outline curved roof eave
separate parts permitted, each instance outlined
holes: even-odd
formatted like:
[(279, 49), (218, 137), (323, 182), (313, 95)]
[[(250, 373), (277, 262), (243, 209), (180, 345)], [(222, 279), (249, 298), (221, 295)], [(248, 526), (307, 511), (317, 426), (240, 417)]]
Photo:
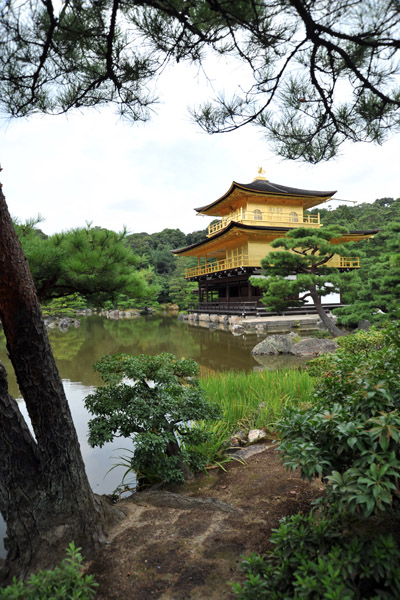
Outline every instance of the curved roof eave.
[(232, 192), (236, 189), (244, 191), (251, 192), (258, 194), (273, 194), (281, 196), (300, 197), (308, 196), (314, 198), (321, 198), (321, 200), (333, 196), (337, 190), (329, 191), (306, 190), (299, 188), (294, 188), (271, 182), (264, 180), (257, 180), (257, 179), (249, 184), (243, 184), (233, 181), (229, 189), (225, 194), (215, 201), (207, 205), (193, 209), (199, 212), (203, 212), (215, 206), (230, 196)]

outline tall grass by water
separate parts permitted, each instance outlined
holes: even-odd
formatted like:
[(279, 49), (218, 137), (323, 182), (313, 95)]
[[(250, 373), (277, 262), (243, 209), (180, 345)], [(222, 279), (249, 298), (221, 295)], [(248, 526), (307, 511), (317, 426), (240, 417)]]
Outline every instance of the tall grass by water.
[(242, 429), (247, 431), (254, 428), (264, 428), (273, 431), (274, 425), (280, 417), (285, 407), (290, 406), (299, 406), (310, 402), (313, 386), (313, 379), (307, 372), (293, 369), (268, 371), (247, 373), (243, 372), (228, 372), (216, 374), (211, 374), (201, 378), (201, 385), (210, 399), (219, 404), (222, 411), (221, 420), (212, 422), (206, 421), (196, 422), (195, 426), (207, 431), (211, 435), (207, 442), (199, 446), (195, 449), (204, 459), (207, 464), (221, 464), (230, 459), (224, 453), (229, 441), (230, 435), (235, 431)]
[(223, 413), (223, 419), (229, 427), (260, 428), (265, 427), (270, 428), (279, 418), (284, 408), (289, 405), (296, 406), (309, 402), (313, 388), (313, 380), (306, 371), (287, 369), (288, 370), (267, 371), (246, 373), (242, 372), (236, 373), (230, 372), (211, 375), (201, 379), (201, 385), (211, 400), (215, 401), (221, 406)]

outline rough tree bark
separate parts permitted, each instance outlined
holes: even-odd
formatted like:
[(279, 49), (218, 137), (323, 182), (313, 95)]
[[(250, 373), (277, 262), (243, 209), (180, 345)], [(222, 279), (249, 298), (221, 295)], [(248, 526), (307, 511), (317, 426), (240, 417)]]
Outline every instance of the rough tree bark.
[(14, 229), (0, 185), (0, 315), (6, 338), (8, 351), (32, 424), (33, 435), (22, 417), (15, 400), (8, 394), (7, 380), (4, 367), (0, 368), (0, 510), (7, 524), (7, 537), (5, 543), (8, 555), (0, 577), (6, 583), (13, 575), (23, 577), (40, 567), (54, 565), (64, 554), (64, 550), (71, 540), (83, 548), (84, 557), (89, 558), (105, 538), (103, 526), (104, 512), (100, 502), (91, 491), (85, 471), (79, 444), (62, 384), (52, 353), (28, 264)]
[(335, 324), (333, 320), (328, 316), (324, 309), (322, 305), (321, 299), (315, 286), (310, 286), (310, 294), (317, 312), (320, 317), (322, 322), (331, 334), (335, 337), (337, 337), (345, 335)]

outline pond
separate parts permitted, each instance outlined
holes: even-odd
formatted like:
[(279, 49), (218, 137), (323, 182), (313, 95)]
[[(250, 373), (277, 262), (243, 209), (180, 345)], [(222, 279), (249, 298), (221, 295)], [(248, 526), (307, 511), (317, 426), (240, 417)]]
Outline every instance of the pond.
[[(223, 330), (210, 331), (208, 327), (203, 328), (178, 321), (176, 317), (164, 316), (141, 317), (130, 320), (114, 320), (91, 316), (82, 319), (79, 327), (63, 332), (57, 329), (49, 331), (53, 351), (71, 409), (90, 483), (96, 493), (111, 493), (120, 482), (124, 472), (124, 468), (116, 468), (107, 474), (108, 470), (118, 461), (117, 457), (124, 453), (119, 449), (131, 447), (129, 441), (120, 439), (96, 449), (90, 448), (87, 442), (87, 424), (89, 416), (83, 404), (83, 400), (94, 388), (102, 383), (99, 375), (93, 372), (92, 366), (102, 355), (122, 352), (136, 354), (143, 353), (153, 355), (163, 352), (170, 352), (180, 358), (192, 358), (199, 363), (202, 374), (228, 370), (239, 371), (248, 371), (263, 368), (251, 355), (251, 350), (259, 340), (256, 334), (245, 336), (234, 336), (231, 332)], [(21, 399), (16, 381), (5, 347), (4, 335), (0, 338), (0, 360), (7, 368), (9, 383), (9, 391), (18, 401), (22, 413), (27, 417), (24, 403)], [(270, 357), (266, 368), (276, 368), (292, 365), (293, 361), (289, 362), (289, 357)], [(5, 526), (0, 514), (0, 557), (5, 555), (3, 541), (5, 533)]]

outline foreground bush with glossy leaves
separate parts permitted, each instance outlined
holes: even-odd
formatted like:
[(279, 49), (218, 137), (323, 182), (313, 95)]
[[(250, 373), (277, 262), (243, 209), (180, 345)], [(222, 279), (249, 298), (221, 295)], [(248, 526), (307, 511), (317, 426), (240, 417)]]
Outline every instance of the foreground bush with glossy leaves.
[(371, 537), (363, 535), (349, 535), (348, 523), (344, 525), (338, 514), (320, 517), (311, 513), (307, 516), (298, 514), (283, 521), (279, 529), (275, 530), (271, 538), (274, 548), (268, 557), (253, 554), (243, 560), (241, 567), (245, 575), (245, 580), (242, 584), (238, 583), (231, 585), (239, 600), (284, 600), (305, 598), (314, 600), (325, 599), (333, 600), (378, 599), (394, 600), (400, 597), (400, 546), (391, 535)]
[(311, 361), (310, 371), (317, 379), (313, 401), (307, 408), (288, 408), (278, 426), (281, 436), (280, 450), (287, 468), (300, 469), (302, 477), (309, 479), (321, 478), (326, 485), (326, 493), (316, 502), (317, 508), (308, 515), (299, 514), (285, 520), (271, 538), (275, 550), (267, 557), (253, 555), (243, 560), (244, 582), (232, 585), (239, 600), (327, 599), (331, 600), (378, 599), (395, 600), (400, 597), (400, 495), (399, 491), (400, 469), (400, 321), (394, 321), (385, 331), (356, 334), (340, 340), (340, 347), (335, 353)]
[(208, 439), (208, 430), (193, 427), (192, 422), (207, 419), (216, 419), (221, 415), (218, 406), (207, 400), (198, 380), (199, 368), (196, 362), (190, 359), (178, 359), (171, 354), (163, 353), (157, 356), (120, 354), (104, 357), (93, 366), (99, 372), (106, 384), (85, 399), (85, 405), (94, 416), (89, 423), (89, 443), (93, 446), (100, 446), (116, 437), (130, 438), (135, 442), (129, 461), (129, 469), (134, 471), (148, 483), (160, 481), (168, 483), (182, 483), (191, 472), (200, 470), (205, 466), (195, 447)]
[(365, 333), (361, 333), (360, 343), (357, 347), (357, 336), (349, 336), (348, 342), (333, 354), (314, 362), (312, 369), (319, 377), (316, 387), (312, 406), (304, 410), (294, 409), (288, 410), (279, 425), (282, 441), (280, 445), (284, 463), (294, 469), (300, 466), (302, 476), (311, 479), (322, 476), (327, 484), (326, 501), (337, 503), (339, 508), (359, 517), (367, 517), (372, 514), (399, 512), (400, 506), (398, 487), (400, 476), (400, 325), (397, 321), (386, 330), (383, 340), (378, 345), (376, 332), (371, 333), (371, 345), (366, 344)]

